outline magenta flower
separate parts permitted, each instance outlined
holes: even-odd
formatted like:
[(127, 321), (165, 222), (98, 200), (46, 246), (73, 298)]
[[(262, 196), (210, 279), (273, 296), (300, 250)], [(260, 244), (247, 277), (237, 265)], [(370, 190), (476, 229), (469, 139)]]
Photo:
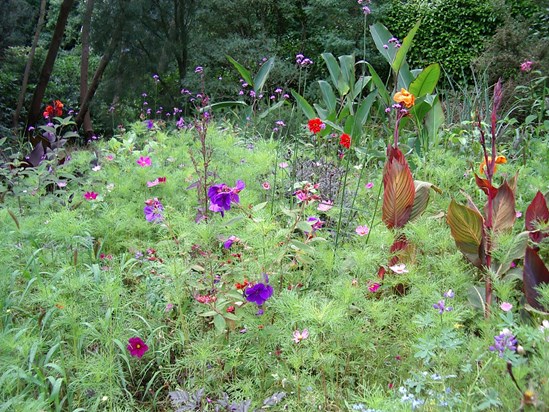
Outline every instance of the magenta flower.
[(136, 357), (141, 358), (144, 354), (144, 353), (148, 351), (148, 346), (144, 343), (142, 339), (138, 337), (133, 337), (128, 340), (128, 343), (127, 348), (130, 353), (130, 355)]
[(98, 194), (98, 193), (91, 191), (89, 191), (84, 193), (84, 198), (87, 200), (95, 200), (97, 198)]
[(293, 339), (296, 344), (298, 344), (303, 340), (307, 339), (309, 336), (308, 328), (307, 330), (305, 327), (301, 333), (299, 330), (295, 330), (293, 333)]
[(245, 289), (244, 294), (247, 300), (247, 301), (255, 303), (259, 306), (263, 305), (273, 294), (273, 288), (269, 284), (269, 280), (267, 275), (265, 275), (265, 283), (258, 283), (252, 286)]
[(230, 210), (231, 206), (231, 203), (239, 203), (239, 192), (245, 188), (245, 183), (237, 179), (235, 187), (230, 187), (223, 183), (211, 186), (208, 191), (208, 195), (210, 202), (209, 210), (216, 212), (220, 212), (222, 217), (224, 216), (224, 212)]
[(374, 185), (373, 182), (369, 182), (365, 185), (366, 189), (370, 189), (373, 188)]
[(166, 177), (161, 177), (157, 178), (153, 181), (151, 181), (147, 182), (147, 187), (153, 187), (159, 185), (157, 184), (165, 183), (166, 181)]
[(270, 183), (268, 182), (263, 182), (262, 184), (262, 188), (265, 190), (270, 190), (271, 188)]
[(365, 226), (359, 226), (355, 229), (356, 233), (360, 236), (364, 236), (368, 234), (370, 230), (367, 226), (363, 225)]
[(138, 160), (136, 161), (139, 166), (144, 167), (150, 167), (152, 163), (150, 157), (140, 156)]
[(520, 68), (521, 71), (526, 73), (531, 71), (533, 63), (532, 61), (528, 60), (521, 63)]
[(381, 285), (378, 283), (372, 283), (368, 288), (369, 291), (373, 293), (377, 292)]

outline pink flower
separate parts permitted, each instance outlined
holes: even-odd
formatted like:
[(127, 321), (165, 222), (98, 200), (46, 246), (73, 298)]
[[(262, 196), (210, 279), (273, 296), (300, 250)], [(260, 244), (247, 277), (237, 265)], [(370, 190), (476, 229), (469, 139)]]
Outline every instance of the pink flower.
[(370, 189), (373, 188), (374, 185), (373, 182), (369, 182), (365, 185), (366, 189)]
[(317, 210), (324, 212), (326, 212), (333, 208), (333, 201), (327, 200), (320, 202), (317, 208)]
[(107, 156), (106, 154), (105, 159), (109, 161), (113, 161), (114, 159), (114, 155), (110, 154), (108, 155)]
[(147, 186), (149, 187), (153, 187), (161, 183), (165, 183), (166, 182), (166, 178), (164, 177), (161, 177), (157, 178), (153, 181), (147, 182)]
[(279, 165), (279, 167), (284, 169), (288, 167), (290, 165), (286, 162), (282, 162), (280, 163), (279, 163), (278, 167)]
[(406, 269), (406, 265), (404, 264), (397, 264), (389, 267), (394, 273), (401, 274), (410, 272)]
[(264, 190), (270, 190), (271, 188), (270, 183), (268, 182), (263, 182), (262, 185), (261, 185)]
[(174, 304), (172, 303), (168, 303), (165, 308), (165, 312), (168, 312), (172, 310), (174, 306)]
[(65, 181), (58, 181), (57, 184), (59, 188), (62, 188), (67, 186), (67, 182)]
[(91, 191), (89, 191), (84, 193), (84, 198), (87, 200), (95, 200), (97, 198), (98, 194), (98, 193)]
[(516, 211), (516, 218), (518, 218), (522, 217), (522, 212), (518, 211)]
[(150, 167), (151, 165), (151, 161), (150, 157), (146, 157), (142, 156), (136, 161), (139, 166), (144, 167)]
[(373, 293), (377, 292), (381, 285), (378, 283), (372, 283), (368, 288), (369, 291)]
[(500, 307), (504, 312), (508, 312), (512, 309), (513, 305), (511, 303), (507, 302), (502, 302), (500, 306)]
[(306, 328), (301, 332), (298, 330), (294, 331), (293, 335), (293, 339), (295, 343), (299, 343), (303, 340), (308, 338), (309, 337), (309, 333), (307, 329)]
[(527, 72), (526, 73), (531, 71), (533, 63), (532, 61), (526, 60), (528, 61), (524, 61), (520, 66), (520, 70), (523, 72)]
[(136, 357), (141, 358), (144, 354), (144, 353), (148, 351), (148, 346), (144, 343), (142, 339), (138, 337), (133, 337), (129, 339), (128, 343), (127, 348), (130, 353), (130, 355)]
[(366, 226), (365, 225), (363, 226), (359, 226), (355, 229), (356, 233), (360, 236), (364, 236), (368, 234), (370, 229)]

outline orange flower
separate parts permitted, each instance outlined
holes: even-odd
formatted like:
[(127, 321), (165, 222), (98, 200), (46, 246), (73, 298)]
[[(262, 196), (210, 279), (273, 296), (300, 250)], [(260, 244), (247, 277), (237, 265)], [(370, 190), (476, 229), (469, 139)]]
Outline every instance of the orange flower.
[[(505, 156), (501, 155), (500, 155), (496, 157), (495, 162), (494, 168), (494, 172), (495, 174), (497, 168), (496, 164), (503, 164), (507, 163), (507, 160)], [(487, 165), (485, 159), (483, 159), (479, 169), (479, 174), (485, 174), (486, 170), (485, 170)], [(488, 156), (488, 163), (490, 163), (492, 158), (490, 157), (492, 156)]]
[(409, 108), (413, 106), (415, 102), (415, 96), (402, 87), (401, 91), (396, 93), (393, 98), (394, 101), (398, 103), (402, 103), (407, 108)]
[(351, 144), (351, 137), (347, 134), (343, 133), (340, 138), (340, 145), (341, 145), (346, 148), (349, 149)]

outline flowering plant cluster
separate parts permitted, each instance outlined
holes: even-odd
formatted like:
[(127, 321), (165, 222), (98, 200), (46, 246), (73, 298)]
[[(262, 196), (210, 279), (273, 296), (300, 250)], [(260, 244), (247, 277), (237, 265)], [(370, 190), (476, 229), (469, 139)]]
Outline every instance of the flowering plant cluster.
[(48, 105), (43, 113), (43, 117), (46, 119), (50, 119), (54, 117), (58, 117), (62, 116), (63, 112), (63, 107), (64, 107), (63, 103), (59, 100), (55, 100), (52, 105)]
[(210, 202), (209, 210), (221, 213), (222, 218), (224, 216), (224, 212), (231, 209), (231, 204), (234, 203), (238, 204), (240, 202), (239, 193), (246, 187), (244, 182), (237, 179), (235, 187), (230, 187), (224, 183), (211, 186), (208, 191), (208, 195)]
[(163, 214), (164, 208), (161, 202), (156, 198), (152, 198), (154, 199), (149, 199), (145, 201), (145, 206), (143, 210), (145, 215), (146, 220), (149, 222), (158, 222), (162, 221), (164, 217)]

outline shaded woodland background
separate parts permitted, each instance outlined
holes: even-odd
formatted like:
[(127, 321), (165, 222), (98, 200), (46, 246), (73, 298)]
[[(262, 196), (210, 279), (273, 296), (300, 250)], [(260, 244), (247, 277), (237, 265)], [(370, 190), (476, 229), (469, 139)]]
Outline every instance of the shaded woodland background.
[(155, 107), (182, 108), (185, 115), (190, 110), (181, 89), (196, 91), (201, 89), (197, 76), (192, 76), (197, 65), (205, 68), (205, 89), (214, 102), (237, 99), (240, 86), (238, 73), (226, 58), (227, 54), (255, 72), (264, 58), (276, 56), (276, 63), (269, 80), (272, 87), (297, 88), (299, 69), (295, 62), (295, 54), (302, 53), (316, 62), (307, 71), (307, 94), (312, 98), (317, 91), (314, 81), (326, 75), (319, 55), (326, 50), (337, 55), (355, 53), (358, 60), (367, 60), (381, 73), (389, 74), (368, 33), (368, 25), (379, 21), (401, 39), (420, 18), (422, 23), (408, 57), (412, 67), (423, 67), (436, 61), (441, 64), (445, 74), (443, 85), (450, 90), (457, 84), (468, 85), (483, 77), (490, 83), (501, 76), (511, 84), (518, 78), (520, 62), (532, 60), (536, 69), (544, 69), (548, 64), (549, 10), (547, 1), (523, 0), (439, 0), (431, 3), (421, 0), (377, 0), (368, 5), (373, 13), (366, 16), (357, 1), (323, 0), (212, 0), (207, 2), (170, 0), (51, 0), (3, 0), (0, 25), (0, 135), (18, 139), (26, 128), (42, 120), (42, 108), (56, 99), (63, 100), (66, 110), (74, 110), (76, 120), (84, 135), (109, 134), (122, 122), (135, 120), (142, 108), (144, 92)]

